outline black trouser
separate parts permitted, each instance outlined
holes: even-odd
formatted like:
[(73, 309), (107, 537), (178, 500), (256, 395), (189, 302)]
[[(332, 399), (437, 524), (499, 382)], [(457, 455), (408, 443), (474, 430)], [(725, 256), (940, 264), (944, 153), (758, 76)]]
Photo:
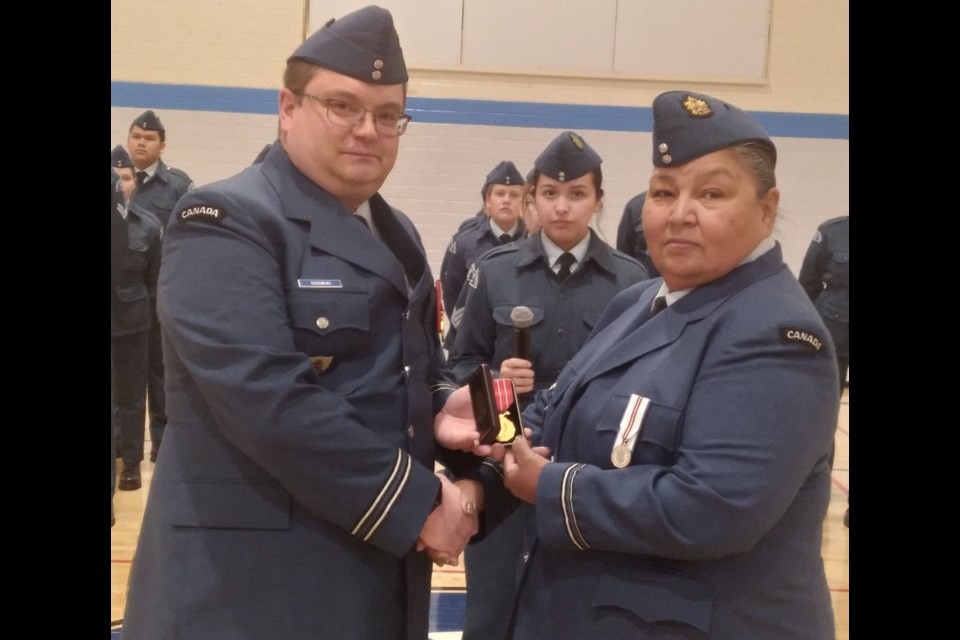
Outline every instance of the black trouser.
[(151, 310), (153, 314), (152, 323), (149, 333), (147, 381), (147, 391), (149, 402), (149, 422), (150, 436), (154, 447), (158, 446), (162, 438), (167, 421), (165, 407), (164, 370), (160, 324), (156, 315), (156, 301), (154, 297), (151, 301)]
[(120, 444), (120, 453), (124, 463), (136, 463), (143, 460), (145, 435), (144, 431), (146, 398), (148, 330), (111, 338), (114, 370), (115, 430), (116, 437)]

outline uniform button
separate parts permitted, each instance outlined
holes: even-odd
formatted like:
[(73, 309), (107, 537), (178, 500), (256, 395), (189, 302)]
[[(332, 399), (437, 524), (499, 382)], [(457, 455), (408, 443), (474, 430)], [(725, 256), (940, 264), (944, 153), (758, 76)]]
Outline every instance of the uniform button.
[(408, 309), (404, 311), (403, 317), (405, 321), (409, 321), (410, 315), (410, 310)]
[(529, 561), (529, 556), (530, 556), (529, 552), (527, 552), (523, 554), (523, 562), (526, 563)]
[(410, 366), (404, 366), (403, 371), (403, 376), (408, 379), (409, 379), (411, 371), (411, 370)]
[(412, 439), (414, 438), (414, 433), (415, 433), (413, 425), (409, 425), (407, 431), (409, 438)]
[(557, 335), (560, 336), (566, 335), (565, 334), (565, 329), (561, 328), (560, 327), (557, 331)]
[(329, 327), (330, 323), (326, 317), (318, 317), (316, 321), (317, 327), (321, 329), (325, 329)]

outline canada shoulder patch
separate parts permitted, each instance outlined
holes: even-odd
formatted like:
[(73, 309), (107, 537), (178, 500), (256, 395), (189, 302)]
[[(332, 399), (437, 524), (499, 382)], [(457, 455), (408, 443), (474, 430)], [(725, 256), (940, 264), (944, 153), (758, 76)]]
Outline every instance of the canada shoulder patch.
[(177, 221), (182, 224), (186, 223), (203, 222), (216, 224), (220, 224), (227, 215), (227, 211), (219, 205), (199, 204), (183, 208), (176, 215)]
[(817, 334), (807, 329), (796, 327), (780, 327), (779, 332), (782, 344), (799, 344), (814, 352), (821, 352), (825, 346), (825, 341)]

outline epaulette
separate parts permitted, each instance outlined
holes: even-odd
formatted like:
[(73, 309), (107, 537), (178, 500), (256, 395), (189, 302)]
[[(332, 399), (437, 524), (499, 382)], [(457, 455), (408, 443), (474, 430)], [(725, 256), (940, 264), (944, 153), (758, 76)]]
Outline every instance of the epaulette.
[(821, 224), (820, 227), (823, 228), (848, 220), (850, 216), (846, 215), (844, 216), (840, 216), (829, 219)]
[(186, 172), (177, 168), (172, 167), (168, 165), (166, 167), (168, 172), (173, 175), (181, 179), (188, 185), (192, 185), (193, 181)]
[(477, 257), (476, 264), (480, 264), (487, 261), (492, 258), (509, 253), (517, 252), (519, 243), (515, 242), (503, 245), (499, 245), (490, 249)]

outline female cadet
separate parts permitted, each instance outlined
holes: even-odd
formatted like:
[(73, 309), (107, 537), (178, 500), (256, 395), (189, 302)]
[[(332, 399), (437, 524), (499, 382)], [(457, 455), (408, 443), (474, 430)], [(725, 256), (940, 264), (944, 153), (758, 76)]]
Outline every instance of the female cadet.
[[(649, 249), (662, 277), (633, 286), (614, 298), (585, 344), (549, 391), (540, 393), (522, 416), (541, 449), (520, 438), (503, 459), (504, 484), (515, 496), (535, 506), (536, 537), (529, 549), (517, 601), (513, 638), (695, 639), (732, 640), (762, 638), (823, 640), (834, 638), (833, 614), (821, 556), (821, 530), (830, 495), (829, 455), (838, 412), (837, 367), (832, 340), (812, 304), (783, 261), (780, 245), (771, 236), (779, 201), (774, 171), (777, 150), (765, 131), (747, 113), (712, 96), (673, 90), (657, 97), (653, 105), (654, 166), (642, 222)], [(487, 488), (488, 516), (494, 490)]]
[[(473, 268), (460, 303), (463, 307), (462, 319), (448, 359), (459, 383), (466, 383), (481, 363), (488, 363), (499, 377), (514, 379), (523, 406), (533, 395), (526, 392), (550, 386), (568, 360), (578, 351), (609, 301), (621, 290), (648, 277), (644, 267), (634, 259), (609, 247), (588, 225), (603, 204), (601, 158), (578, 134), (568, 131), (555, 138), (538, 157), (528, 182), (534, 185), (535, 206), (542, 229), (525, 240), (488, 251)], [(487, 538), (466, 548), (467, 599), (463, 640), (504, 638), (515, 591), (514, 585), (523, 539), (525, 509), (520, 509)], [(529, 357), (516, 357), (511, 312), (520, 305), (532, 310)]]

